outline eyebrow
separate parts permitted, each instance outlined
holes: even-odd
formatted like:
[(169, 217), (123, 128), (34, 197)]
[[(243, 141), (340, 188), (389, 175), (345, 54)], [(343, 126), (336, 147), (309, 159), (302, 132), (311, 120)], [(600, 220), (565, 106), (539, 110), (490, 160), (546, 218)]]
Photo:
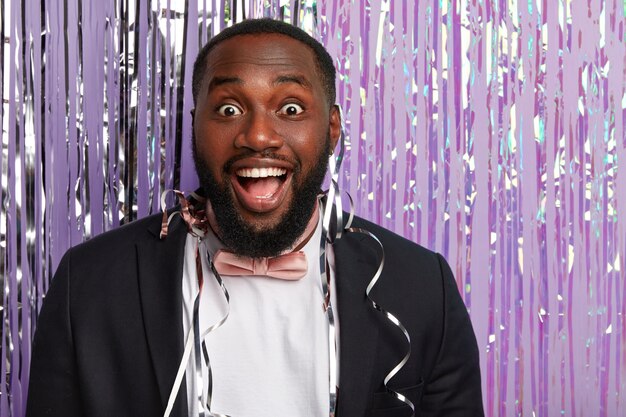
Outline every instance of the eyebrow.
[(211, 79), (211, 80), (208, 87), (208, 91), (210, 91), (214, 88), (224, 85), (229, 84), (243, 84), (243, 80), (237, 77), (226, 77), (216, 76)]
[(276, 78), (273, 83), (274, 85), (289, 83), (294, 83), (302, 87), (307, 89), (311, 89), (312, 87), (311, 83), (303, 76), (297, 75), (284, 75)]

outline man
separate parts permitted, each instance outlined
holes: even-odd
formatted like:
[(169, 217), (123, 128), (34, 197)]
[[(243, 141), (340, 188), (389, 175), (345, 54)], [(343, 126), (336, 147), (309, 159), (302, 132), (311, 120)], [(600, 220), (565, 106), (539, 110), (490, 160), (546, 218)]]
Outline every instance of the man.
[[(194, 67), (193, 149), (197, 172), (208, 203), (193, 209), (182, 199), (182, 206), (163, 223), (160, 216), (152, 216), (104, 234), (68, 251), (56, 272), (39, 319), (34, 345), (27, 415), (32, 416), (137, 416), (226, 414), (235, 417), (260, 416), (325, 416), (335, 412), (338, 417), (387, 416), (418, 416), (483, 416), (477, 348), (469, 318), (444, 258), (357, 217), (350, 232), (324, 247), (323, 207), (331, 202), (317, 199), (329, 156), (340, 138), (340, 115), (335, 103), (335, 74), (331, 59), (321, 45), (297, 28), (272, 20), (252, 20), (227, 28), (202, 49)], [(301, 272), (273, 278), (269, 264), (283, 254), (307, 259)], [(370, 298), (401, 321), (399, 326), (365, 295), (381, 261), (376, 239), (357, 231), (366, 230), (382, 242), (386, 264)], [(262, 268), (247, 275), (235, 264), (241, 260)], [(410, 348), (408, 360), (388, 382), (384, 379), (404, 358)], [(219, 257), (230, 254), (234, 263), (223, 266)], [(332, 277), (328, 292), (322, 282), (326, 272)], [(328, 314), (334, 307), (338, 324)], [(336, 379), (332, 367), (338, 363), (339, 371)], [(332, 402), (338, 386), (336, 410)]]

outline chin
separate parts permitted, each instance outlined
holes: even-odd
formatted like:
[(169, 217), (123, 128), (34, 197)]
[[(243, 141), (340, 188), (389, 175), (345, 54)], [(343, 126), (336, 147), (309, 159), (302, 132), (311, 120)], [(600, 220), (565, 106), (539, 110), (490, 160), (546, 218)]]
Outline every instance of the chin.
[(276, 228), (280, 225), (284, 217), (284, 214), (278, 215), (273, 214), (267, 215), (260, 214), (254, 215), (243, 215), (240, 211), (239, 215), (244, 223), (253, 231), (258, 233), (262, 233), (274, 230)]
[(261, 232), (270, 230), (275, 228), (283, 222), (289, 211), (291, 206), (291, 198), (275, 209), (267, 212), (257, 212), (248, 210), (236, 203), (234, 209), (243, 222), (252, 230)]

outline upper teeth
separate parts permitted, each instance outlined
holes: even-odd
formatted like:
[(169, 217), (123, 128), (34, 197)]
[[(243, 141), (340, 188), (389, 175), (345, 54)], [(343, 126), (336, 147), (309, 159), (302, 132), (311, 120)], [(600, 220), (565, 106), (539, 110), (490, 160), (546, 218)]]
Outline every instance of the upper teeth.
[(264, 168), (244, 168), (237, 170), (237, 175), (241, 177), (263, 178), (271, 176), (280, 176), (286, 174), (286, 169), (282, 168), (274, 167)]

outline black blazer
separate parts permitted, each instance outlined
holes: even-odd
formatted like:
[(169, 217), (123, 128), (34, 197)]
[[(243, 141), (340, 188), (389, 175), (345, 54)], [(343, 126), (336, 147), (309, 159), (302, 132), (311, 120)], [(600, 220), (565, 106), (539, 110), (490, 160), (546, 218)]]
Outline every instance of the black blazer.
[[(94, 238), (69, 250), (63, 258), (53, 279), (39, 318), (33, 345), (27, 416), (162, 416), (183, 350), (181, 282), (186, 227), (178, 216), (172, 221), (167, 239), (159, 239), (161, 216), (156, 214)], [(410, 333), (412, 350), (410, 360), (390, 382), (390, 387), (407, 396), (416, 405), (416, 416), (427, 417), (440, 416), (477, 417), (483, 415), (477, 345), (468, 315), (448, 265), (442, 257), (362, 219), (356, 218), (353, 225), (373, 232), (384, 245), (386, 260), (384, 271), (371, 296), (384, 308), (399, 318)], [(336, 417), (410, 416), (409, 408), (384, 391), (383, 378), (403, 357), (406, 347), (404, 336), (370, 305), (364, 292), (378, 265), (379, 251), (369, 236), (354, 233), (346, 235), (335, 244), (338, 314), (340, 322), (340, 384)], [(172, 416), (187, 416), (186, 391), (183, 382)]]

